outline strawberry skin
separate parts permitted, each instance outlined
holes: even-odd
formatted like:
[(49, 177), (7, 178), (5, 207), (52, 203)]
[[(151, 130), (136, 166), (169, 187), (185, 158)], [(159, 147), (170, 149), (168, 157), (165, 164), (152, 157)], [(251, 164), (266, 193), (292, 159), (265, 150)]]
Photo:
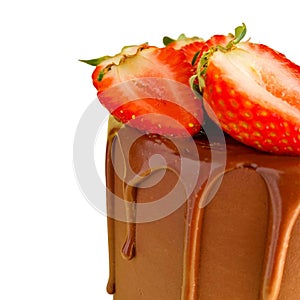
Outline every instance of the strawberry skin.
[(100, 101), (109, 111), (112, 115), (122, 122), (147, 132), (170, 136), (186, 136), (196, 134), (201, 129), (202, 115), (202, 110), (201, 103), (194, 94), (189, 85), (189, 79), (192, 74), (192, 65), (186, 61), (185, 55), (182, 51), (171, 48), (159, 48), (143, 44), (143, 45), (125, 48), (121, 53), (114, 57), (110, 57), (106, 60), (102, 60), (96, 68), (92, 76), (94, 85), (98, 91), (98, 97)]
[[(205, 76), (205, 86), (203, 90), (204, 106), (212, 118), (217, 118), (223, 130), (236, 139), (247, 145), (261, 150), (279, 154), (292, 154), (300, 155), (300, 67), (289, 60), (283, 55), (264, 45), (245, 42), (237, 45), (226, 51), (215, 51), (209, 59)], [(215, 116), (210, 112), (209, 105)]]
[(215, 35), (211, 37), (211, 38), (207, 40), (205, 44), (207, 48), (206, 50), (210, 49), (209, 48), (217, 45), (226, 46), (231, 39), (232, 41), (233, 36), (229, 34), (230, 35)]
[(205, 41), (201, 38), (197, 37), (193, 37), (191, 38), (187, 37), (183, 34), (182, 33), (177, 40), (173, 40), (169, 38), (165, 37), (164, 42), (167, 48), (173, 48), (173, 49), (182, 51), (184, 54), (187, 62), (192, 63), (194, 57), (197, 52), (202, 50), (202, 49), (205, 45)]

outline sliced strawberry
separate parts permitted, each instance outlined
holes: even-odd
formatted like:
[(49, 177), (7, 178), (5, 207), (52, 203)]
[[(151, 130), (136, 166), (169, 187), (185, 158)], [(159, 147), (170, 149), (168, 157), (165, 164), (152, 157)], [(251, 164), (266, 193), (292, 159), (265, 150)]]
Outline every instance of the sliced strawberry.
[(248, 145), (261, 150), (281, 154), (300, 154), (300, 67), (289, 60), (283, 55), (264, 45), (247, 42), (242, 43), (233, 42), (225, 47), (219, 47), (211, 48), (202, 61), (203, 67), (199, 69), (201, 74), (199, 77), (202, 82), (204, 105), (212, 118), (216, 116), (223, 129), (233, 137)]
[(164, 37), (163, 41), (166, 46), (172, 48), (176, 50), (180, 50), (185, 54), (186, 58), (186, 60), (190, 63), (192, 63), (194, 57), (197, 52), (201, 51), (201, 50), (205, 44), (205, 42), (202, 38), (196, 37), (188, 38), (183, 34), (182, 33), (177, 40), (174, 40), (168, 37)]
[(98, 97), (100, 101), (109, 111), (113, 115), (122, 122), (148, 132), (166, 135), (175, 135), (180, 136), (196, 134), (200, 130), (202, 119), (202, 111), (201, 104), (189, 87), (189, 79), (192, 74), (192, 65), (185, 61), (185, 56), (183, 52), (174, 50), (173, 48), (161, 48), (145, 45), (141, 45), (134, 48), (127, 49), (128, 53), (121, 52), (121, 54), (103, 61), (97, 66), (93, 74), (93, 82), (98, 91)]
[(186, 57), (186, 60), (192, 64), (193, 65), (195, 65), (195, 61), (194, 63), (196, 53), (204, 51), (203, 50), (203, 48), (205, 44), (205, 42), (200, 41), (196, 41), (192, 43), (190, 43), (188, 44), (183, 47), (182, 48), (181, 50), (183, 51)]
[(215, 35), (211, 37), (211, 38), (207, 40), (205, 44), (206, 44), (207, 50), (212, 47), (218, 45), (224, 46), (224, 47), (233, 39), (233, 35), (229, 34), (230, 35)]
[(181, 34), (176, 40), (166, 36), (163, 38), (163, 42), (165, 46), (170, 47), (176, 50), (180, 50), (181, 49), (185, 46), (189, 44), (192, 44), (196, 42), (201, 42), (201, 43), (205, 42), (204, 39), (201, 38), (196, 36), (192, 37), (188, 37), (184, 34)]

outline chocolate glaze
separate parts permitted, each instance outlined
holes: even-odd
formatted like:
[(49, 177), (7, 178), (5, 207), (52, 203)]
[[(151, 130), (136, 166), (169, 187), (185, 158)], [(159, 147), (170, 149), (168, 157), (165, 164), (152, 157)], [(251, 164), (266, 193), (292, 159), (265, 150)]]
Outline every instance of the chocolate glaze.
[[(180, 292), (176, 294), (176, 299), (185, 300), (210, 299), (217, 299), (216, 296), (209, 298), (204, 288), (208, 283), (202, 282), (201, 273), (201, 267), (202, 261), (205, 256), (205, 234), (207, 226), (205, 222), (206, 214), (213, 205), (215, 200), (207, 203), (207, 199), (213, 198), (215, 186), (234, 171), (242, 176), (256, 173), (269, 194), (261, 198), (267, 198), (267, 215), (261, 218), (266, 221), (266, 236), (262, 239), (265, 244), (262, 266), (260, 273), (259, 294), (248, 299), (274, 300), (279, 299), (300, 299), (300, 291), (295, 285), (300, 286), (299, 279), (290, 286), (291, 266), (285, 267), (291, 239), (295, 240), (291, 248), (294, 252), (293, 260), (300, 260), (299, 246), (300, 242), (295, 236), (300, 234), (295, 224), (299, 221), (300, 203), (300, 157), (275, 156), (254, 150), (226, 137), (226, 166), (224, 172), (215, 173), (212, 181), (207, 185), (208, 176), (213, 165), (211, 161), (211, 151), (218, 151), (219, 145), (210, 145), (203, 135), (188, 140), (180, 139), (176, 140), (176, 146), (172, 141), (160, 136), (143, 134), (129, 127), (123, 127), (114, 120), (110, 120), (107, 148), (106, 175), (108, 190), (124, 199), (124, 206), (126, 221), (116, 221), (112, 218), (120, 208), (115, 209), (113, 195), (109, 194), (107, 201), (109, 215), (108, 222), (108, 231), (110, 259), (110, 276), (107, 288), (108, 292), (118, 294), (118, 285), (122, 278), (116, 279), (116, 260), (118, 255), (127, 260), (137, 260), (139, 254), (137, 248), (139, 241), (136, 234), (136, 217), (139, 212), (133, 204), (137, 202), (136, 196), (140, 185), (147, 181), (151, 177), (159, 176), (160, 171), (170, 171), (180, 179), (182, 155), (178, 148), (184, 149), (184, 158), (191, 162), (201, 160), (201, 169), (199, 174), (190, 174), (190, 176), (198, 176), (196, 186), (183, 205), (178, 205), (178, 209), (171, 214), (182, 212), (179, 218), (184, 217), (185, 227), (185, 237), (182, 243), (182, 270)], [(115, 235), (115, 225), (126, 227), (122, 248), (116, 249), (117, 239)], [(149, 157), (159, 153), (165, 160), (165, 165), (149, 166)], [(116, 164), (123, 164), (122, 172), (115, 172)], [(137, 299), (149, 299), (141, 292)], [(195, 142), (198, 153), (191, 151)], [(112, 161), (114, 156), (120, 157), (114, 164)], [(127, 299), (126, 296), (119, 295), (117, 299)], [(294, 277), (300, 279), (300, 271)], [(164, 184), (169, 185), (171, 181), (166, 180)], [(175, 295), (170, 298), (161, 299), (175, 299)], [(262, 188), (256, 192), (261, 193)], [(168, 280), (166, 277), (160, 280)]]

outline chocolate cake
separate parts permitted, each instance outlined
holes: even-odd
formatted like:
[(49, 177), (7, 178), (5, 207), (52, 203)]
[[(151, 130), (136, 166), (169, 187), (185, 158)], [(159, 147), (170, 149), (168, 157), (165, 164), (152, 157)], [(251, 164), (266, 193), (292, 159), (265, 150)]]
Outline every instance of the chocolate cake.
[(300, 157), (270, 154), (247, 147), (225, 135), (225, 144), (210, 141), (205, 133), (199, 134), (192, 138), (168, 138), (158, 135), (144, 133), (131, 127), (121, 125), (111, 117), (109, 125), (106, 166), (110, 276), (107, 288), (108, 292), (114, 295), (114, 300), (182, 300), (231, 299), (300, 300)]
[(119, 54), (83, 61), (96, 67), (92, 75), (98, 98), (111, 114), (109, 125), (106, 162), (108, 231), (109, 240), (110, 274), (107, 290), (118, 300), (256, 300), (300, 300), (300, 67), (279, 52), (265, 45), (242, 40), (246, 34), (246, 24), (235, 28), (234, 34), (216, 35), (205, 41), (201, 38), (181, 36), (176, 40), (167, 37), (163, 39), (165, 47), (152, 46), (147, 43), (123, 48)]

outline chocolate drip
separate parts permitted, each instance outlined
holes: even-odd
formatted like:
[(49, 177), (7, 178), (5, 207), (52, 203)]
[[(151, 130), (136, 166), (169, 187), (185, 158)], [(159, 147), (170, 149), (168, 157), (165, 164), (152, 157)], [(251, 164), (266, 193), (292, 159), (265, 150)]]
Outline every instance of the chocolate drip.
[[(269, 191), (271, 208), (269, 224), (268, 244), (265, 259), (260, 298), (262, 300), (276, 300), (279, 295), (287, 252), (292, 229), (298, 216), (299, 209), (295, 209), (292, 213), (287, 211), (285, 206), (287, 203), (288, 195), (282, 195), (278, 183), (280, 176), (285, 176), (280, 174), (278, 170), (267, 168), (258, 168), (257, 171), (264, 179), (267, 185)], [(298, 207), (300, 204), (299, 200)]]
[[(283, 268), (287, 250), (284, 244), (288, 245), (286, 239), (288, 236), (286, 232), (281, 232), (282, 216), (282, 201), (280, 191), (278, 187), (279, 173), (276, 169), (257, 168), (257, 172), (263, 177), (267, 185), (269, 193), (270, 207), (269, 229), (266, 253), (261, 288), (260, 299), (265, 300), (273, 300), (277, 299), (280, 287), (283, 272)], [(280, 240), (280, 235), (284, 236)]]
[(122, 257), (127, 260), (130, 260), (134, 258), (135, 254), (135, 226), (133, 223), (129, 223), (127, 224), (129, 228), (126, 230), (128, 231), (127, 235), (126, 240), (121, 250)]
[(137, 190), (139, 187), (150, 175), (162, 170), (168, 170), (174, 173), (179, 179), (178, 173), (175, 169), (166, 166), (162, 166), (158, 168), (147, 169), (140, 175), (138, 175), (125, 186), (123, 190), (123, 195), (126, 214), (126, 227), (127, 235), (125, 241), (121, 250), (122, 257), (127, 260), (133, 259), (135, 255), (136, 239), (136, 206), (137, 202), (136, 197)]
[[(113, 165), (111, 159), (112, 144), (112, 140), (114, 136), (114, 130), (108, 134), (108, 138), (106, 150), (106, 184), (108, 189), (112, 192), (107, 194), (107, 210), (109, 216), (114, 216), (114, 202), (113, 198), (114, 184), (114, 172)], [(115, 223), (113, 218), (109, 217), (108, 216), (107, 220), (108, 234), (109, 256), (109, 277), (106, 290), (110, 294), (115, 294)]]
[(197, 194), (188, 201), (188, 211), (186, 225), (185, 250), (184, 253), (183, 280), (182, 289), (181, 300), (198, 300), (198, 278), (200, 261), (201, 245), (201, 237), (203, 221), (204, 209), (206, 202), (207, 197), (210, 192), (214, 187), (214, 183), (218, 182), (223, 174), (216, 174), (214, 178), (210, 181), (210, 185), (205, 188), (208, 182), (207, 180), (206, 180)]
[[(135, 206), (133, 206), (132, 207), (132, 203), (136, 203), (136, 198), (135, 196), (136, 190), (135, 186), (127, 185), (124, 192), (125, 207), (127, 220), (126, 224), (127, 228), (127, 236), (123, 246), (121, 250), (122, 257), (127, 260), (130, 260), (134, 258), (135, 254), (136, 227), (135, 222), (136, 210)], [(128, 203), (131, 204), (131, 205), (128, 205)]]
[(185, 245), (184, 258), (183, 277), (183, 281), (181, 299), (197, 300), (197, 288), (198, 290), (197, 282), (198, 272), (200, 257), (200, 249), (201, 233), (203, 217), (203, 208), (198, 207), (198, 209), (195, 209), (195, 202), (188, 204), (188, 214), (186, 224), (186, 230)]

